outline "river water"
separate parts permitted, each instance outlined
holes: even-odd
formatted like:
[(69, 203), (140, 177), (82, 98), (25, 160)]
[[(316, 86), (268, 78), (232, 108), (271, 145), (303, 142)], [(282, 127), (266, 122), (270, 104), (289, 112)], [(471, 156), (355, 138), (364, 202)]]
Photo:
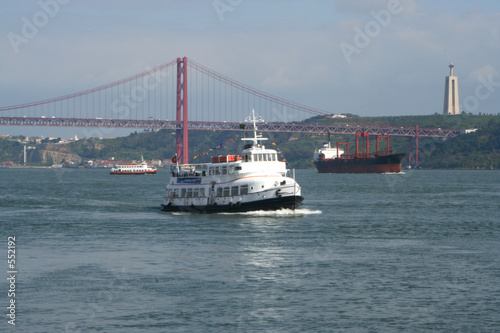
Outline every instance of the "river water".
[(491, 332), (500, 330), (500, 171), (407, 171), (401, 174), (378, 175), (348, 174), (319, 174), (314, 170), (297, 170), (296, 177), (303, 189), (304, 205), (295, 211), (200, 215), (164, 213), (159, 210), (168, 176), (166, 169), (153, 176), (113, 176), (106, 170), (35, 169), (0, 169), (0, 211), (2, 270), (7, 278), (7, 238), (16, 238), (15, 326), (8, 323), (9, 281), (3, 277), (0, 283), (0, 298), (3, 310), (0, 331), (37, 332), (415, 332), (431, 331), (454, 332)]

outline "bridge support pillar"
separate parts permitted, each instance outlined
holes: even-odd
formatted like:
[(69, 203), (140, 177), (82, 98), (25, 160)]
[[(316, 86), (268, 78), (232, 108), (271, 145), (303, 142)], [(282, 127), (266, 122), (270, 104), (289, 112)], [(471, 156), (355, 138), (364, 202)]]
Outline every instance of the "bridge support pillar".
[(412, 139), (413, 138), (409, 137), (408, 144), (408, 162), (410, 169), (412, 166)]
[[(409, 137), (408, 161), (410, 167), (418, 167), (419, 161), (419, 128), (417, 124), (415, 127), (415, 135)], [(413, 138), (415, 139), (413, 142)], [(414, 149), (414, 154), (413, 152)]]
[(416, 141), (416, 146), (415, 159), (416, 167), (418, 166), (419, 162), (419, 138), (418, 134), (419, 130), (418, 125), (416, 125), (416, 131), (415, 135)]
[(185, 164), (189, 163), (188, 150), (188, 115), (187, 82), (187, 57), (182, 58), (177, 58), (177, 97), (176, 120), (179, 124), (182, 120), (182, 129), (177, 127), (176, 134), (176, 153), (179, 160), (182, 156), (182, 163)]

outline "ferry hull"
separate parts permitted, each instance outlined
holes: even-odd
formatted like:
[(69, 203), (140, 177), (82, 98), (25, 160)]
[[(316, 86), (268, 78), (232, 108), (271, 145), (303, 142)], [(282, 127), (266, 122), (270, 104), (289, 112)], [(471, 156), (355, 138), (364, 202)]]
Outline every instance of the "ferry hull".
[(285, 197), (274, 198), (235, 204), (224, 205), (186, 206), (162, 205), (162, 210), (170, 212), (183, 212), (206, 213), (235, 212), (245, 212), (262, 210), (269, 211), (283, 209), (294, 209), (301, 205), (304, 198), (301, 196), (287, 196)]
[(406, 154), (393, 154), (389, 155), (384, 155), (372, 157), (360, 158), (343, 158), (327, 160), (316, 160), (314, 163), (319, 173), (397, 173), (401, 172), (401, 162), (405, 155)]

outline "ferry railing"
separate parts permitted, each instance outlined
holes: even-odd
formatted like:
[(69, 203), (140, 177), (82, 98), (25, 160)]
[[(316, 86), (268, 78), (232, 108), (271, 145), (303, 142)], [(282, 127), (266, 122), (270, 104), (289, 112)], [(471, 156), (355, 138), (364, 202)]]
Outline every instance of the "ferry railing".
[(208, 164), (183, 164), (181, 165), (171, 165), (171, 172), (172, 176), (177, 177), (197, 177), (206, 176), (208, 172)]

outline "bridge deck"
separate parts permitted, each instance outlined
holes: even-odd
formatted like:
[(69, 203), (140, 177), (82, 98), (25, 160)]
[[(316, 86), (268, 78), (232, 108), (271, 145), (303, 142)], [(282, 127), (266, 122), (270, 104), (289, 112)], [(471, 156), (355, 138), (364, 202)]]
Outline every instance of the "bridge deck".
[[(295, 123), (263, 123), (258, 125), (259, 131), (280, 132), (338, 134), (353, 134), (364, 131), (372, 135), (384, 135), (410, 137), (414, 137), (418, 134), (418, 137), (433, 137), (452, 138), (460, 135), (460, 130), (426, 129), (418, 128), (418, 133), (416, 128), (390, 127), (359, 127), (327, 125), (318, 125)], [(42, 126), (65, 127), (100, 127), (121, 128), (158, 129), (182, 129), (182, 122), (178, 121), (115, 119), (88, 119), (68, 118), (0, 117), (0, 125), (15, 126)], [(206, 122), (188, 121), (188, 130), (214, 130), (243, 131), (240, 128), (240, 123), (232, 122)], [(253, 124), (245, 124), (247, 130), (253, 130)]]

